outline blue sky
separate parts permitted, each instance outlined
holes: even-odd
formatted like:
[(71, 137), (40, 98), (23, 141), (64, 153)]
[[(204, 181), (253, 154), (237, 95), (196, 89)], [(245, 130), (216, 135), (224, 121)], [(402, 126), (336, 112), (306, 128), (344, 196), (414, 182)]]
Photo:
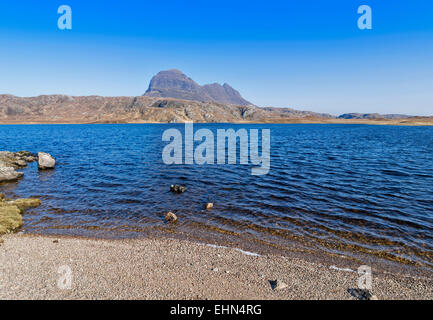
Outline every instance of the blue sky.
[[(144, 93), (152, 76), (161, 70), (177, 67), (199, 83), (226, 82), (238, 89), (245, 98), (260, 106), (294, 107), (300, 109), (337, 114), (348, 112), (370, 112), (433, 115), (433, 0), (400, 1), (364, 0), (242, 1), (190, 1), (186, 0), (146, 1), (85, 1), (69, 0), (21, 1), (3, 0), (0, 4), (0, 92), (24, 96), (59, 93), (72, 95), (135, 96)], [(357, 8), (364, 4), (370, 5), (373, 15), (373, 30), (359, 30)], [(58, 7), (65, 4), (72, 8), (72, 30), (57, 29)]]

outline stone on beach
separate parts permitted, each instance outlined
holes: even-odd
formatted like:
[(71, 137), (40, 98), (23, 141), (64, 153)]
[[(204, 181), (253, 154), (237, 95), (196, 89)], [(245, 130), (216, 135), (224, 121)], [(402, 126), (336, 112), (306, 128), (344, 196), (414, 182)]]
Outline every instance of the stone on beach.
[(377, 298), (374, 294), (373, 296), (370, 291), (366, 289), (352, 288), (351, 288), (347, 290), (350, 295), (351, 295), (359, 300), (377, 300)]
[(170, 190), (174, 193), (182, 193), (186, 191), (186, 187), (181, 185), (179, 185), (175, 184), (177, 185), (172, 185), (170, 186)]
[(270, 284), (272, 289), (275, 290), (280, 290), (288, 287), (288, 285), (282, 281), (278, 279), (273, 281), (271, 279), (269, 282)]
[(165, 219), (166, 221), (174, 223), (177, 222), (178, 218), (177, 217), (174, 213), (170, 212), (167, 212), (165, 215)]
[(38, 155), (38, 168), (43, 170), (48, 169), (53, 169), (55, 166), (55, 160), (50, 154), (42, 152), (39, 152)]

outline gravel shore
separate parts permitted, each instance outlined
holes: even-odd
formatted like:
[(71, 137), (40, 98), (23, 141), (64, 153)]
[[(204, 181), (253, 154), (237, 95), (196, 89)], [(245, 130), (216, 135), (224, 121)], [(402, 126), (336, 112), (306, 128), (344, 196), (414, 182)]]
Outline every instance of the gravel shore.
[[(165, 239), (100, 240), (75, 238), (39, 236), (16, 234), (3, 237), (4, 242), (0, 244), (0, 299), (355, 299), (348, 293), (348, 289), (357, 287), (358, 273), (339, 269), (330, 266), (317, 264), (298, 259), (272, 255), (266, 256), (259, 256), (235, 249), (198, 244), (183, 240)], [(388, 274), (375, 275), (373, 271), (372, 292), (379, 299), (433, 299), (433, 280)], [(285, 283), (288, 287), (278, 290), (273, 290), (269, 281), (277, 279)], [(64, 276), (71, 271), (70, 283)]]

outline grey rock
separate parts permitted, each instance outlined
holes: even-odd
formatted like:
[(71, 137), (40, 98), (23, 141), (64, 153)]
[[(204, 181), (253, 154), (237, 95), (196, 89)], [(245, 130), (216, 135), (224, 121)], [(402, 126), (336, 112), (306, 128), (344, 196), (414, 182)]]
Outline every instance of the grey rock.
[(55, 160), (50, 154), (42, 152), (39, 152), (38, 155), (38, 168), (42, 170), (49, 169), (53, 169), (55, 166)]
[(23, 167), (27, 166), (27, 162), (25, 160), (19, 159), (17, 160), (13, 163), (19, 167)]
[(14, 181), (20, 178), (24, 175), (24, 173), (15, 171), (15, 168), (11, 167), (0, 167), (0, 182), (3, 182)]
[(37, 160), (37, 158), (33, 156), (26, 156), (22, 158), (25, 160), (25, 161), (31, 163), (29, 162), (33, 162)]

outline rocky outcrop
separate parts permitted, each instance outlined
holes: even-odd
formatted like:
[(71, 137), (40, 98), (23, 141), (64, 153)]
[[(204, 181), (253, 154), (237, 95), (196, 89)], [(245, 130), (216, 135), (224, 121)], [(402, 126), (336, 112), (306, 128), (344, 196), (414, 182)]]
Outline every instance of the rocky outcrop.
[(55, 164), (54, 158), (50, 155), (46, 153), (40, 152), (37, 156), (28, 151), (11, 152), (9, 151), (0, 151), (0, 182), (10, 182), (15, 181), (24, 176), (23, 172), (16, 171), (16, 169), (20, 169), (27, 166), (27, 164), (38, 160), (38, 165), (40, 169), (50, 169), (54, 168)]
[(16, 170), (12, 167), (0, 167), (0, 182), (4, 182), (15, 181), (22, 177), (24, 174), (25, 173), (14, 171)]
[(247, 100), (243, 99), (240, 93), (227, 84), (221, 85), (217, 83), (209, 84), (201, 86), (180, 71), (175, 69), (165, 71), (161, 71), (151, 79), (148, 89), (144, 95), (145, 96), (152, 97), (173, 98), (198, 101), (203, 102), (213, 102), (237, 105), (252, 105)]
[(24, 175), (22, 172), (17, 172), (16, 169), (22, 168), (26, 166), (28, 162), (32, 162), (36, 159), (30, 152), (26, 151), (22, 151), (14, 153), (7, 151), (0, 151), (0, 182), (6, 182), (18, 180), (20, 178)]
[[(23, 223), (22, 214), (27, 208), (40, 206), (41, 202), (39, 199), (17, 199), (15, 200), (7, 199), (4, 194), (0, 194), (0, 235), (17, 230)], [(14, 181), (22, 177), (25, 174), (22, 172), (18, 172), (15, 170), (27, 166), (27, 163), (35, 161), (36, 159), (35, 155), (27, 151), (12, 152), (6, 151), (0, 151), (0, 182), (9, 182)]]
[(55, 160), (50, 154), (42, 152), (39, 152), (38, 155), (38, 168), (42, 170), (50, 169), (54, 169), (55, 165)]

